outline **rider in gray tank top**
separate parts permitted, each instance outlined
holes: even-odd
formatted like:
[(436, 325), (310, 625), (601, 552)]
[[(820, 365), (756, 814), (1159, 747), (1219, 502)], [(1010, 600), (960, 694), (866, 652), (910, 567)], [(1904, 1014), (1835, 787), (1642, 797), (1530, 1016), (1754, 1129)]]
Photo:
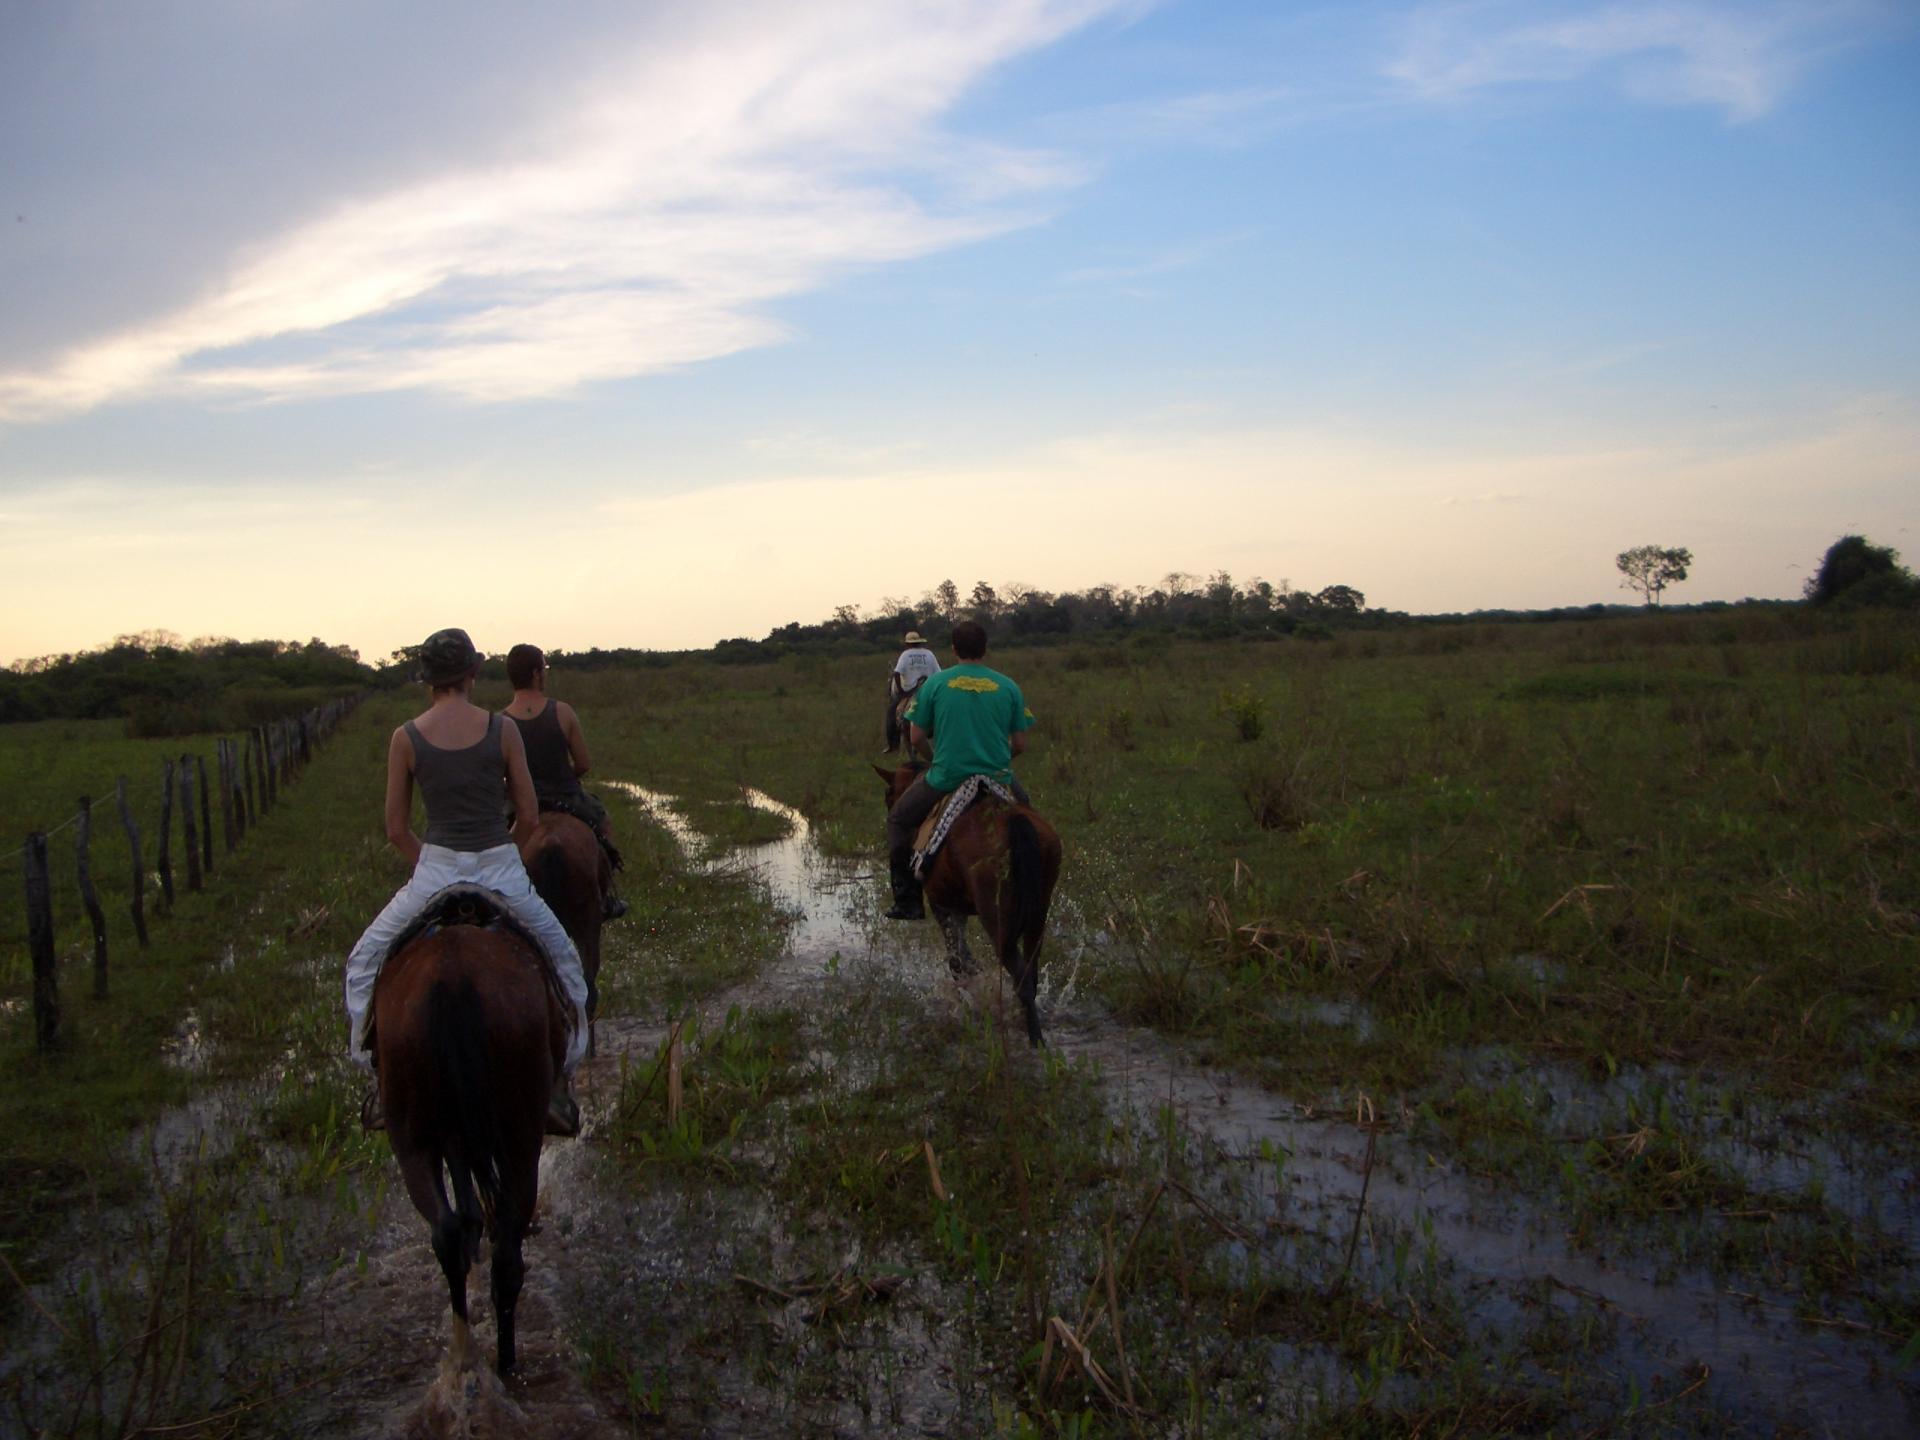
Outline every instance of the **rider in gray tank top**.
[(501, 716), (493, 715), (481, 741), (457, 751), (438, 748), (424, 738), (410, 719), (404, 727), (414, 747), (414, 775), (423, 795), (428, 821), (424, 842), (460, 852), (482, 852), (510, 842), (511, 835), (503, 814), (506, 797), (505, 767), (500, 740)]

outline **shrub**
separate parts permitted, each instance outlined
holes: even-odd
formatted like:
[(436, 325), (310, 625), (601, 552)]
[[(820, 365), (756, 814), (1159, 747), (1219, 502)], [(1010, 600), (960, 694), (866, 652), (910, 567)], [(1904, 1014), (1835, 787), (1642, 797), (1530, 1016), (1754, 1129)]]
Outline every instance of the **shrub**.
[(1249, 688), (1221, 692), (1219, 711), (1233, 723), (1240, 739), (1244, 742), (1256, 741), (1263, 732), (1263, 722), (1266, 705), (1265, 699)]

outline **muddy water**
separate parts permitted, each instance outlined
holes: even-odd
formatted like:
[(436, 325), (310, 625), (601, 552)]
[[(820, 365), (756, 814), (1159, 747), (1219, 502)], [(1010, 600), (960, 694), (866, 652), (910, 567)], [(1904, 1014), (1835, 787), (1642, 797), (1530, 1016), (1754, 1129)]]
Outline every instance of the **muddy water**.
[[(1704, 1363), (1719, 1409), (1768, 1430), (1779, 1424), (1805, 1427), (1810, 1433), (1907, 1434), (1920, 1416), (1912, 1393), (1884, 1372), (1884, 1342), (1861, 1343), (1845, 1329), (1805, 1327), (1793, 1321), (1794, 1295), (1769, 1292), (1744, 1300), (1703, 1272), (1660, 1275), (1658, 1261), (1630, 1253), (1603, 1255), (1572, 1247), (1551, 1212), (1490, 1177), (1466, 1176), (1390, 1134), (1380, 1135), (1366, 1193), (1362, 1251), (1379, 1259), (1403, 1235), (1432, 1240), (1482, 1322), (1502, 1331), (1521, 1327), (1542, 1303), (1591, 1306), (1618, 1321), (1619, 1347), (1614, 1366), (1623, 1395), (1630, 1375), (1644, 1396), (1685, 1388), (1684, 1372)], [(1243, 1169), (1248, 1192), (1261, 1198), (1276, 1219), (1344, 1238), (1353, 1224), (1366, 1170), (1366, 1133), (1349, 1121), (1304, 1117), (1283, 1098), (1195, 1065), (1175, 1047), (1149, 1033), (1117, 1026), (1088, 1011), (1054, 1014), (1050, 1034), (1061, 1051), (1096, 1062), (1114, 1100), (1145, 1117), (1171, 1109), (1189, 1133), (1210, 1137), (1222, 1161)], [(1833, 1416), (1849, 1417), (1836, 1431), (1826, 1429)]]

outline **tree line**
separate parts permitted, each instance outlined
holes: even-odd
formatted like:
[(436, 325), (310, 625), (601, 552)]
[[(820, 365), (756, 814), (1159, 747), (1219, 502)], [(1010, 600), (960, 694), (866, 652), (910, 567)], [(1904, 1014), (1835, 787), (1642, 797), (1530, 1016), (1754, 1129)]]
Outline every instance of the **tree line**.
[(123, 635), (93, 650), (21, 659), (0, 673), (0, 723), (24, 720), (126, 718), (130, 735), (156, 736), (245, 728), (307, 710), (374, 684), (377, 672), (360, 661), (357, 650), (315, 638), (305, 642), (205, 637), (189, 641), (163, 629)]

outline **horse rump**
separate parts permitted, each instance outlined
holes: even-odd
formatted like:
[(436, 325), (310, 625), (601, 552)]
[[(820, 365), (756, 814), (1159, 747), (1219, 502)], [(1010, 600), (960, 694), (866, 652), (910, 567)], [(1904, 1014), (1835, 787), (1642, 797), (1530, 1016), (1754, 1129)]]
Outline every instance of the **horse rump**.
[(504, 1374), (515, 1364), (515, 1311), (525, 1269), (520, 1247), (536, 1203), (543, 1123), (555, 1065), (550, 1000), (534, 948), (510, 929), (454, 925), (416, 937), (387, 963), (376, 989), (379, 1067), (390, 1141), (410, 1199), (428, 1224), (455, 1318), (455, 1351), (465, 1351), (467, 1274), (485, 1236), (492, 1238), (491, 1286), (498, 1332), (496, 1368)]

